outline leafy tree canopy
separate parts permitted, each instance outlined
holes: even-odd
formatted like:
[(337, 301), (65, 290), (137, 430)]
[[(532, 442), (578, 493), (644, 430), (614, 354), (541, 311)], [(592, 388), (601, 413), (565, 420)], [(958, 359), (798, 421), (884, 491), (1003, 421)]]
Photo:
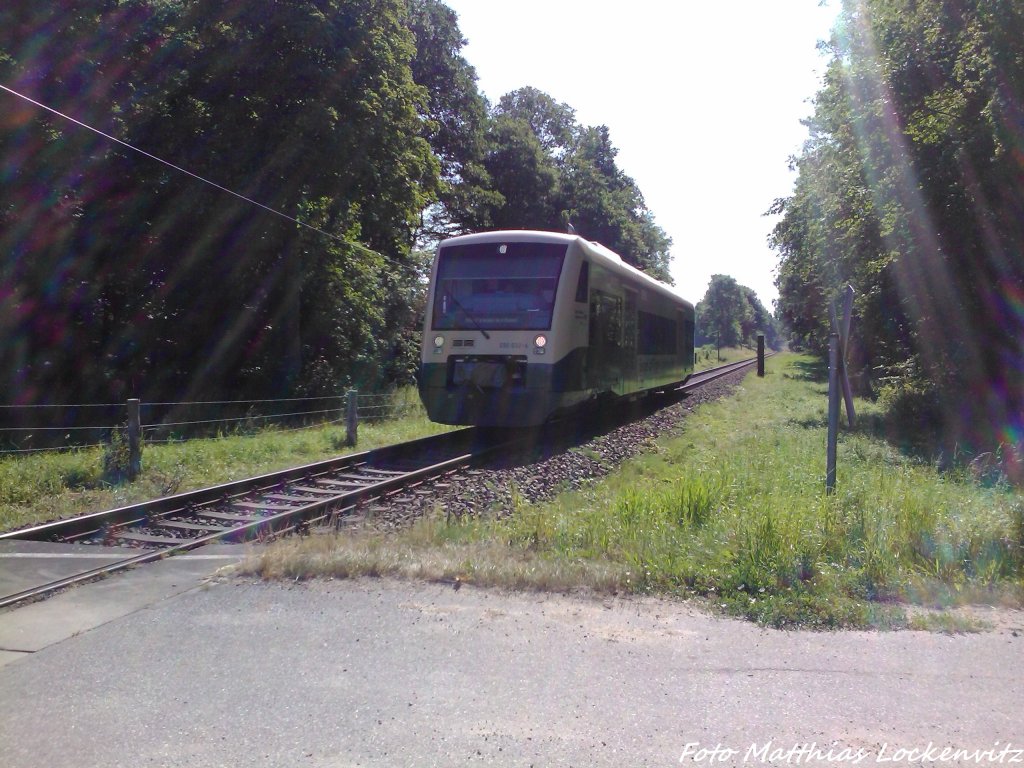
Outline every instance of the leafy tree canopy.
[(717, 274), (712, 277), (705, 295), (695, 308), (697, 317), (696, 340), (697, 347), (713, 342), (717, 349), (734, 346), (755, 346), (758, 335), (764, 335), (766, 344), (772, 348), (779, 348), (779, 334), (776, 321), (764, 307), (753, 290), (739, 284), (733, 277)]
[[(0, 331), (13, 342), (0, 349), (5, 394), (14, 401), (104, 399), (136, 395), (151, 400), (291, 393), (321, 360), (330, 359), (334, 386), (386, 351), (399, 329), (389, 325), (389, 297), (380, 287), (404, 272), (419, 213), (439, 194), (440, 163), (424, 134), (423, 115), (430, 110), (428, 91), (413, 80), (414, 39), (402, 0), (290, 0), (268, 4), (211, 4), (166, 0), (91, 1), (66, 4), (11, 2), (0, 8), (0, 81), (138, 147), (328, 233), (317, 234), (3, 94), (0, 155), (5, 183), (0, 190), (0, 243), (4, 285), (12, 287), (0, 300)], [(326, 303), (319, 290), (329, 283), (337, 288)]]
[(1010, 0), (846, 0), (828, 47), (832, 57), (810, 121), (811, 137), (794, 163), (799, 175), (792, 195), (772, 206), (782, 217), (771, 238), (779, 257), (779, 315), (799, 339), (821, 350), (827, 341), (829, 304), (847, 282), (857, 289), (856, 347), (852, 363), (868, 388), (880, 385), (928, 392), (929, 401), (943, 406), (933, 419), (944, 427), (949, 447), (991, 446), (1023, 432), (1024, 318), (1019, 298), (1024, 294), (1024, 186), (1020, 181), (1024, 163), (1024, 47), (1024, 5)]
[(669, 270), (671, 239), (655, 222), (636, 183), (617, 166), (615, 149), (606, 126), (585, 127), (576, 122), (574, 109), (529, 86), (503, 96), (494, 112), (484, 164), (502, 201), (491, 206), (487, 221), (494, 227), (514, 226), (519, 228), (563, 229), (570, 223), (580, 235), (599, 242), (621, 255), (627, 262), (666, 282), (672, 282)]

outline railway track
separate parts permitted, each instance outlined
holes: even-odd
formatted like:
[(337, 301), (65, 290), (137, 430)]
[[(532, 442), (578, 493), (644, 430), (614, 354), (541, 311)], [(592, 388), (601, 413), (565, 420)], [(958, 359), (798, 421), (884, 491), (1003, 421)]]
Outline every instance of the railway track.
[(477, 429), (469, 428), (446, 434), (307, 465), (231, 483), (1, 534), (0, 541), (36, 541), (124, 548), (125, 558), (17, 593), (0, 596), (0, 608), (39, 598), (58, 590), (137, 565), (147, 563), (216, 542), (242, 541), (297, 531), (328, 521), (338, 525), (357, 522), (374, 513), (373, 501), (400, 493), (417, 493), (417, 486), (469, 467), (475, 461), (483, 461), (496, 446), (487, 444)]
[[(497, 431), (468, 428), (453, 432), (111, 510), (94, 513), (0, 534), (0, 542), (38, 541), (77, 545), (100, 545), (124, 549), (124, 558), (15, 593), (0, 596), (0, 609), (41, 598), (52, 593), (124, 569), (151, 562), (216, 542), (242, 541), (304, 531), (315, 525), (353, 526), (373, 517), (380, 503), (412, 500), (418, 494), (428, 495), (447, 481), (497, 455), (507, 457), (521, 445), (535, 445), (537, 432)], [(753, 359), (697, 373), (684, 383), (659, 393), (659, 400), (676, 399), (712, 381), (754, 364)]]
[[(685, 393), (737, 371), (751, 366), (756, 363), (756, 358), (752, 358), (741, 361), (720, 366), (693, 374), (676, 390)], [(770, 353), (765, 356), (770, 357), (774, 353)]]

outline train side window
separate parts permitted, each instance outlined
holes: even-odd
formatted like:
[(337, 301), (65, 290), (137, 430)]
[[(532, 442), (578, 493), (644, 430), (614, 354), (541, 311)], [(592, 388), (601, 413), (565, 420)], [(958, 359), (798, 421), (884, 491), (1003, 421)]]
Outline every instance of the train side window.
[(623, 299), (596, 289), (591, 297), (590, 310), (590, 317), (591, 323), (590, 330), (591, 346), (604, 350), (614, 349), (618, 350), (622, 347), (623, 327)]
[(640, 310), (638, 314), (638, 341), (639, 353), (643, 355), (671, 355), (677, 353), (677, 340), (679, 336), (676, 320)]
[(579, 303), (587, 303), (589, 291), (589, 262), (584, 261), (581, 265), (575, 298), (575, 301)]

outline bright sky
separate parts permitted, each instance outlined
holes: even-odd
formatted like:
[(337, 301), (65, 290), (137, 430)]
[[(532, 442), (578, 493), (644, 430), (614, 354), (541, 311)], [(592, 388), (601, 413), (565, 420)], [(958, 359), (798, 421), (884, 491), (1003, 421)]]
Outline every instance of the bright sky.
[(703, 297), (712, 274), (727, 274), (754, 290), (769, 311), (778, 295), (773, 283), (776, 257), (765, 241), (776, 219), (763, 215), (775, 198), (789, 196), (795, 175), (788, 170), (788, 158), (798, 152), (808, 133), (799, 120), (808, 117), (826, 65), (815, 44), (828, 36), (839, 3), (819, 8), (819, 0), (721, 0), (698, 3), (691, 0), (518, 0), (512, 4), (489, 0), (443, 0), (459, 15), (459, 26), (468, 43), (462, 54), (476, 69), (481, 90), (494, 104), (504, 93), (530, 85), (573, 107), (580, 124), (608, 125), (620, 168), (636, 181), (658, 223), (674, 241), (672, 271), (678, 289), (694, 303)]

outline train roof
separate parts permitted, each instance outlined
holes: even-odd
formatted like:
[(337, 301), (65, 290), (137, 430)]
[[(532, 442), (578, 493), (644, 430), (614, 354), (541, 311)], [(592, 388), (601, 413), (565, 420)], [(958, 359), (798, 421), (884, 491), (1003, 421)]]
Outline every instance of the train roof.
[(533, 230), (496, 230), (453, 237), (442, 241), (438, 246), (455, 245), (470, 245), (478, 243), (498, 241), (515, 242), (522, 242), (526, 241), (552, 243), (578, 244), (581, 249), (613, 271), (642, 283), (653, 290), (669, 296), (674, 300), (692, 306), (675, 288), (659, 281), (634, 267), (624, 262), (618, 254), (596, 241), (589, 241), (578, 235), (547, 231)]

